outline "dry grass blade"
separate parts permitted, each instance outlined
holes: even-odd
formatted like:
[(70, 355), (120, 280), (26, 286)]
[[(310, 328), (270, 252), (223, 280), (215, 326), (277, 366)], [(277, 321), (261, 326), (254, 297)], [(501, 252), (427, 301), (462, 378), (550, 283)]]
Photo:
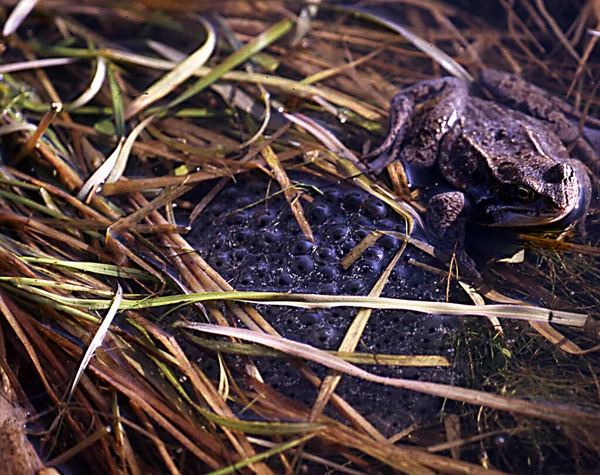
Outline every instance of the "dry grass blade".
[(18, 29), (22, 22), (26, 19), (30, 12), (34, 9), (38, 2), (38, 0), (20, 0), (14, 8), (6, 21), (4, 25), (2, 33), (4, 37), (10, 36), (13, 33)]
[(127, 138), (122, 138), (117, 147), (113, 152), (85, 183), (77, 194), (77, 198), (83, 201), (87, 199), (104, 183), (112, 183), (117, 181), (122, 175), (125, 170), (133, 146), (139, 135), (145, 128), (149, 124), (156, 118), (156, 114), (147, 117), (134, 128)]
[(150, 115), (138, 124), (131, 132), (124, 142), (122, 147), (119, 151), (118, 156), (106, 179), (106, 183), (113, 183), (120, 179), (126, 168), (131, 151), (136, 140), (146, 127), (149, 124), (156, 118), (156, 115)]
[(386, 309), (407, 310), (444, 315), (481, 316), (489, 316), (536, 321), (575, 326), (584, 326), (588, 317), (584, 314), (520, 305), (497, 305), (475, 306), (442, 302), (429, 302), (413, 300), (374, 297), (301, 294), (292, 294), (265, 292), (224, 292), (215, 294), (204, 294), (181, 297), (186, 299), (204, 301), (216, 299), (230, 299), (269, 305), (286, 305), (307, 308), (321, 308), (350, 306), (377, 309)]
[[(202, 88), (211, 84), (219, 78), (225, 81), (242, 82), (277, 88), (290, 94), (309, 99), (316, 97), (322, 97), (328, 101), (352, 111), (369, 120), (377, 120), (381, 115), (372, 107), (363, 102), (359, 101), (347, 94), (323, 86), (317, 87), (287, 78), (271, 74), (248, 73), (240, 71), (228, 71), (224, 72), (206, 67), (202, 67), (194, 72), (194, 76), (206, 78), (201, 84)], [(177, 62), (153, 58), (152, 57), (121, 51), (106, 49), (100, 53), (108, 59), (127, 64), (136, 65), (159, 70), (171, 70), (176, 67)], [(22, 65), (26, 70), (31, 68), (27, 65)]]
[(48, 462), (48, 466), (59, 466), (65, 464), (77, 454), (91, 448), (100, 440), (105, 438), (110, 432), (108, 427), (102, 427), (68, 450), (64, 452), (59, 456), (49, 461)]
[(96, 350), (102, 343), (114, 318), (118, 313), (123, 294), (121, 286), (119, 285), (115, 294), (112, 304), (93, 338), (89, 344), (75, 375), (67, 396), (67, 403), (71, 399), (84, 371), (87, 367)]
[(25, 123), (17, 123), (5, 125), (0, 127), (0, 136), (6, 135), (18, 132), (36, 132), (37, 126), (33, 124)]
[(300, 192), (292, 184), (286, 172), (277, 156), (273, 151), (271, 147), (267, 146), (262, 150), (262, 154), (266, 162), (270, 167), (274, 174), (276, 179), (284, 192), (285, 197), (297, 221), (299, 226), (303, 233), (310, 241), (314, 243), (314, 237), (310, 225), (306, 219), (302, 205), (300, 201)]
[(125, 267), (102, 263), (79, 261), (70, 261), (46, 258), (24, 257), (21, 259), (28, 263), (42, 265), (46, 265), (54, 267), (62, 267), (81, 271), (82, 272), (98, 274), (115, 277), (123, 279), (132, 278), (142, 280), (156, 281), (156, 278), (150, 274), (135, 268)]
[(63, 107), (61, 103), (52, 103), (48, 112), (44, 116), (35, 130), (31, 135), (17, 156), (14, 158), (13, 165), (19, 162), (31, 152), (38, 144), (41, 139), (56, 116), (61, 112)]
[(207, 62), (213, 54), (216, 44), (216, 35), (214, 29), (210, 23), (203, 19), (200, 19), (206, 31), (207, 35), (205, 43), (193, 53), (183, 60), (175, 67), (138, 96), (135, 100), (130, 103), (125, 110), (124, 115), (126, 120), (136, 115), (150, 105), (168, 94), (193, 75), (196, 70)]
[(561, 29), (557, 22), (548, 11), (545, 5), (543, 0), (536, 0), (535, 2), (538, 9), (540, 13), (547, 23), (548, 23), (556, 38), (566, 50), (578, 63), (581, 59), (578, 53), (567, 39), (565, 34)]
[(568, 339), (562, 334), (545, 322), (530, 322), (531, 325), (543, 336), (564, 351), (571, 354), (584, 354), (585, 352), (577, 345)]
[(109, 79), (110, 93), (113, 105), (115, 122), (115, 130), (118, 138), (122, 138), (125, 133), (125, 129), (124, 106), (120, 89), (116, 77), (116, 71), (114, 65), (111, 64), (109, 68), (109, 73), (108, 77)]
[(111, 154), (94, 173), (83, 185), (77, 195), (77, 199), (83, 201), (87, 201), (91, 194), (97, 190), (106, 180), (111, 173), (115, 166), (123, 148), (126, 139), (123, 137), (116, 148)]
[[(447, 358), (442, 356), (426, 355), (404, 355), (382, 354), (336, 351), (328, 351), (333, 355), (346, 361), (358, 364), (385, 365), (390, 366), (408, 366), (431, 367), (449, 367), (451, 365)], [(232, 342), (224, 342), (198, 337), (191, 334), (185, 334), (186, 338), (203, 348), (222, 353), (228, 353), (240, 355), (279, 357), (287, 357), (284, 353), (279, 352), (249, 344)]]
[[(40, 458), (72, 467), (90, 466), (99, 473), (280, 473), (336, 471), (351, 473), (472, 474), (577, 469), (593, 472), (600, 454), (595, 437), (600, 425), (597, 369), (600, 352), (595, 340), (600, 303), (599, 213), (592, 208), (584, 237), (577, 228), (553, 241), (550, 233), (505, 238), (493, 228), (489, 244), (469, 235), (467, 249), (481, 265), (483, 285), (469, 287), (441, 268), (434, 247), (420, 240), (427, 200), (438, 188), (415, 185), (410, 167), (390, 166), (386, 177), (375, 176), (359, 156), (382, 135), (391, 96), (405, 86), (447, 74), (471, 80), (467, 72), (488, 68), (511, 70), (572, 103), (584, 134), (592, 134), (600, 104), (590, 81), (600, 72), (595, 42), (600, 6), (590, 0), (577, 12), (572, 1), (535, 0), (476, 5), (483, 17), (449, 6), (451, 0), (387, 2), (380, 19), (324, 4), (306, 5), (282, 0), (205, 3), (212, 27), (186, 4), (174, 8), (162, 0), (141, 0), (131, 3), (55, 0), (29, 11), (35, 2), (6, 0), (4, 34), (15, 31), (2, 48), (0, 207), (0, 368), (8, 402), (18, 401), (30, 416), (18, 424), (38, 428)], [(297, 241), (311, 247), (303, 233), (315, 240), (309, 254), (295, 255)], [(417, 126), (436, 100), (417, 106)], [(525, 258), (497, 262), (525, 246)], [(313, 260), (306, 272), (295, 266)]]
[(106, 77), (107, 68), (107, 64), (104, 58), (99, 57), (97, 60), (95, 73), (89, 87), (81, 95), (81, 96), (70, 103), (65, 105), (66, 110), (72, 111), (88, 104), (98, 93), (102, 87)]
[(361, 8), (353, 7), (348, 8), (344, 7), (343, 10), (356, 13), (370, 20), (385, 26), (390, 29), (395, 31), (402, 35), (416, 47), (436, 61), (447, 71), (451, 74), (462, 79), (469, 82), (473, 82), (474, 80), (470, 73), (465, 69), (455, 60), (443, 51), (424, 39), (413, 33), (409, 29), (402, 26), (397, 23), (379, 15), (367, 11)]
[(568, 252), (572, 252), (592, 257), (600, 257), (600, 249), (589, 245), (583, 245), (550, 239), (542, 237), (530, 235), (520, 235), (518, 238), (525, 242), (530, 243), (536, 246), (558, 251)]
[(264, 117), (261, 125), (254, 135), (240, 145), (241, 149), (248, 147), (261, 139), (269, 124), (271, 120), (271, 98), (269, 93), (265, 91), (262, 95), (263, 100), (265, 105), (264, 110)]
[(288, 305), (309, 308), (318, 308), (342, 306), (353, 306), (370, 308), (407, 310), (445, 315), (470, 315), (489, 316), (536, 321), (575, 326), (582, 326), (586, 323), (588, 316), (584, 314), (554, 310), (531, 306), (509, 305), (497, 305), (473, 306), (443, 302), (412, 301), (400, 299), (365, 297), (354, 297), (315, 295), (289, 294), (276, 294), (269, 297), (267, 293), (259, 295), (257, 299), (253, 297), (239, 299), (249, 302), (278, 305)]
[(42, 69), (50, 67), (65, 66), (78, 61), (77, 58), (64, 57), (66, 58), (53, 58), (19, 62), (0, 65), (0, 74), (4, 74), (33, 69)]
[[(352, 307), (376, 309), (403, 310), (444, 315), (477, 316), (490, 316), (520, 320), (544, 322), (579, 327), (584, 326), (589, 318), (586, 314), (555, 310), (531, 306), (497, 304), (493, 305), (477, 306), (444, 302), (431, 302), (415, 300), (360, 296), (347, 296), (279, 293), (275, 292), (226, 291), (224, 292), (212, 292), (155, 298), (147, 300), (123, 300), (121, 308), (125, 310), (158, 307), (166, 305), (184, 304), (222, 300), (237, 301), (267, 305), (279, 305), (306, 308)], [(102, 300), (72, 298), (49, 294), (42, 290), (32, 288), (30, 291), (58, 302), (78, 308), (97, 309), (104, 309), (110, 306), (109, 302)]]
[(250, 465), (253, 463), (260, 462), (280, 453), (291, 449), (315, 437), (315, 434), (310, 434), (300, 438), (280, 445), (255, 456), (247, 458), (246, 460), (239, 462), (228, 467), (211, 472), (207, 475), (223, 475), (233, 473)]
[(168, 108), (175, 107), (192, 97), (209, 85), (216, 81), (229, 71), (245, 61), (264, 48), (281, 37), (291, 29), (294, 23), (291, 19), (285, 19), (276, 24), (253, 40), (248, 43), (240, 50), (234, 53), (214, 68), (204, 77), (198, 81), (177, 98), (168, 104)]
[(394, 378), (384, 377), (370, 373), (314, 347), (289, 340), (248, 330), (196, 323), (187, 323), (179, 322), (176, 326), (218, 335), (234, 337), (261, 344), (300, 358), (304, 358), (345, 374), (386, 385), (408, 389), (436, 396), (533, 417), (549, 421), (575, 425), (583, 424), (592, 427), (600, 427), (600, 417), (582, 412), (554, 407), (551, 411), (548, 406), (514, 398), (508, 398), (473, 390), (440, 384)]

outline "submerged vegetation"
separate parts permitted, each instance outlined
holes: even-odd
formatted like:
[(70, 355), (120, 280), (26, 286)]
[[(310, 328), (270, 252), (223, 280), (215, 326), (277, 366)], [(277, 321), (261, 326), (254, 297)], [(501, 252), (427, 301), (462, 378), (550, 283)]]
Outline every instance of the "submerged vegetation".
[[(386, 27), (371, 16), (344, 8), (290, 1), (228, 0), (215, 7), (209, 2), (128, 2), (55, 0), (44, 2), (0, 2), (5, 16), (1, 63), (3, 160), (0, 169), (0, 347), (2, 453), (16, 453), (0, 464), (6, 473), (49, 465), (88, 466), (100, 473), (292, 473), (304, 466), (313, 473), (443, 473), (591, 471), (599, 467), (600, 389), (598, 382), (599, 251), (600, 219), (594, 202), (584, 233), (521, 235), (528, 256), (523, 263), (491, 265), (478, 289), (458, 273), (413, 262), (448, 285), (460, 285), (474, 305), (379, 298), (391, 268), (386, 269), (367, 298), (237, 291), (196, 252), (185, 236), (219, 190), (242, 173), (259, 172), (278, 183), (304, 235), (311, 240), (313, 232), (304, 214), (302, 189), (287, 173), (298, 170), (334, 180), (345, 179), (385, 202), (415, 229), (421, 218), (417, 191), (406, 188), (401, 165), (389, 166), (386, 181), (363, 173), (362, 148), (382, 136), (390, 99), (405, 84), (452, 73), (468, 77), (485, 66), (514, 71), (570, 101), (583, 114), (594, 115), (600, 105), (596, 93), (600, 69), (595, 50), (600, 19), (597, 2), (498, 1), (494, 13), (503, 19), (478, 17), (445, 2), (396, 0)], [(362, 329), (377, 307), (464, 316), (464, 330), (453, 337), (470, 370), (463, 387), (386, 377), (360, 369), (359, 364), (434, 366), (451, 364), (444, 358), (358, 352)], [(444, 398), (452, 408), (435, 425), (405, 427), (389, 438), (334, 392), (342, 375), (408, 389)], [(256, 305), (343, 306), (360, 308), (338, 352), (327, 352), (280, 337)], [(295, 368), (320, 390), (313, 408), (289, 400), (262, 381), (253, 357), (293, 358)], [(197, 362), (206, 351), (219, 362), (219, 379), (211, 379)], [(375, 232), (346, 257), (348, 266), (379, 236)], [(399, 233), (406, 245), (433, 254), (429, 244)], [(211, 184), (199, 203), (189, 199), (192, 190)], [(322, 382), (312, 370), (316, 363), (331, 370)], [(39, 454), (26, 445), (23, 423)], [(337, 410), (335, 418), (323, 410), (329, 405)]]

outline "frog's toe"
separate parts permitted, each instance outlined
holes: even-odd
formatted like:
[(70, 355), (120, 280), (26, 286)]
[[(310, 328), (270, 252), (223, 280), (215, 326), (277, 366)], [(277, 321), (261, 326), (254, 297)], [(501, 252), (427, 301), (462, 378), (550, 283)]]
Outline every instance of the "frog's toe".
[[(368, 154), (363, 156), (363, 160), (368, 161), (368, 168), (377, 175), (380, 174), (387, 165), (397, 160), (400, 154), (401, 146), (401, 142), (396, 141), (391, 147), (391, 148), (380, 151), (378, 150), (373, 153)], [(373, 160), (369, 161), (371, 158), (376, 158)]]
[(466, 253), (464, 249), (448, 250), (447, 252), (440, 248), (436, 248), (435, 253), (436, 258), (448, 267), (451, 275), (461, 279), (466, 279), (476, 284), (481, 282), (483, 279), (474, 260)]
[(463, 250), (460, 254), (455, 255), (456, 263), (457, 275), (460, 277), (466, 277), (472, 281), (477, 282), (482, 280), (482, 276), (477, 269), (477, 266), (474, 260)]
[(427, 146), (421, 145), (415, 145), (411, 143), (406, 146), (402, 151), (402, 160), (406, 163), (426, 168), (431, 166), (436, 162), (439, 148), (436, 143)]

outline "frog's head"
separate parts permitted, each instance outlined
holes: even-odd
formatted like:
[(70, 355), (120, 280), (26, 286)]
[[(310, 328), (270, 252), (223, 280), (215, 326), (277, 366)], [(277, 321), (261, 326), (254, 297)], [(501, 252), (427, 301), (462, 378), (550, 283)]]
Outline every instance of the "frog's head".
[(536, 226), (545, 225), (561, 220), (582, 206), (585, 199), (583, 195), (584, 185), (581, 174), (577, 173), (570, 164), (551, 159), (546, 155), (532, 153), (526, 157), (521, 157), (517, 160), (511, 157), (497, 157), (491, 169), (496, 183), (494, 187), (495, 196), (483, 204), (486, 214), (492, 219), (492, 226)]

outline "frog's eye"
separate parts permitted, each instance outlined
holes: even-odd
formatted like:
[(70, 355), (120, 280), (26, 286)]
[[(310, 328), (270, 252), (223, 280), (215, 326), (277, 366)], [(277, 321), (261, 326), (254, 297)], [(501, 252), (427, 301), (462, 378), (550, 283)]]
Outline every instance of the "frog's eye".
[(516, 191), (517, 195), (517, 198), (523, 203), (527, 203), (531, 202), (535, 198), (535, 194), (534, 190), (527, 186), (519, 186)]

